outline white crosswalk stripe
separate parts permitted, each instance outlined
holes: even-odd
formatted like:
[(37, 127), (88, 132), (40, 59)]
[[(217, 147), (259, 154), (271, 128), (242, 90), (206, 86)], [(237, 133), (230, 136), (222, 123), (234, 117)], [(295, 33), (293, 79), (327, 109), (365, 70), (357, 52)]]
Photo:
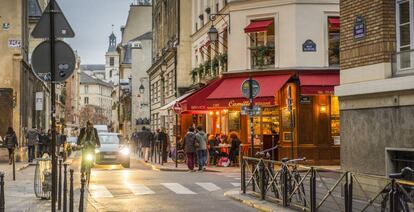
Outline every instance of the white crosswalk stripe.
[(91, 184), (89, 187), (89, 191), (92, 197), (97, 198), (109, 198), (113, 197), (113, 196), (109, 190), (103, 185), (101, 185)]
[(196, 194), (196, 193), (181, 185), (182, 184), (174, 183), (161, 183), (162, 186), (163, 184), (163, 186), (177, 194)]
[(212, 191), (216, 191), (222, 189), (216, 185), (212, 183), (195, 183), (206, 190), (211, 192)]
[(235, 187), (240, 187), (241, 185), (241, 183), (230, 183)]
[(143, 195), (154, 194), (156, 193), (147, 187), (148, 186), (137, 184), (127, 184), (127, 187), (131, 190), (134, 195)]

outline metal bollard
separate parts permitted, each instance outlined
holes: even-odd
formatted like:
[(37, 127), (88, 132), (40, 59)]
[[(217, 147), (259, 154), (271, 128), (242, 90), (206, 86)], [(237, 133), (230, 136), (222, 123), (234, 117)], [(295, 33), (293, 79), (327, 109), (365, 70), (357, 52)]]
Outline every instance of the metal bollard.
[(242, 156), (240, 163), (241, 161), (241, 188), (243, 192), (244, 195), (246, 192), (246, 178), (245, 180), (246, 176), (246, 162), (245, 164), (244, 160)]
[(84, 173), (82, 173), (81, 176), (81, 182), (80, 195), (79, 208), (79, 212), (83, 212), (84, 206), (84, 198), (85, 184), (86, 180), (85, 179)]
[(261, 200), (265, 200), (265, 191), (266, 187), (265, 182), (265, 165), (263, 160), (262, 160), (260, 161), (259, 162), (259, 169), (260, 175), (259, 173), (260, 179), (260, 183), (259, 181), (260, 189), (260, 194)]
[(58, 184), (58, 210), (61, 210), (62, 206), (62, 159), (59, 159), (59, 167)]
[(0, 212), (5, 212), (5, 202), (4, 185), (4, 173), (2, 172), (0, 172)]
[(281, 174), (282, 180), (282, 203), (283, 207), (287, 207), (288, 205), (288, 169), (286, 165), (283, 165), (282, 172), (282, 176)]
[(67, 210), (67, 168), (68, 164), (65, 163), (64, 166), (64, 173), (63, 177), (64, 175), (63, 186), (63, 212), (66, 212)]
[(72, 212), (74, 211), (74, 182), (73, 184), (74, 180), (73, 178), (74, 172), (74, 170), (72, 169), (70, 169), (70, 193), (69, 200), (70, 202), (69, 207), (69, 211)]
[(14, 151), (15, 151), (14, 149), (12, 155), (12, 159), (13, 173), (13, 181), (17, 180), (16, 179), (16, 174), (15, 159), (15, 155)]
[(161, 165), (165, 164), (164, 163), (164, 156), (163, 158), (164, 154), (164, 143), (162, 140), (161, 143), (162, 141), (161, 146), (161, 152), (160, 150), (161, 154)]
[[(311, 166), (310, 188), (310, 211), (312, 212), (316, 212), (317, 209), (315, 208), (317, 207), (316, 202), (316, 197), (317, 199), (316, 192), (316, 172), (313, 166), (312, 168)], [(345, 191), (347, 191), (347, 188), (345, 188)], [(345, 194), (345, 199), (347, 198)]]

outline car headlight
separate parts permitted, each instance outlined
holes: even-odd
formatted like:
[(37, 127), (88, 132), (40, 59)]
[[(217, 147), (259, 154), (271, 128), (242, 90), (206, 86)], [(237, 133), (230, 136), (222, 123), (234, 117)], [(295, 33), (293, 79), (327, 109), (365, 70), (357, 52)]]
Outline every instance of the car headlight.
[(91, 154), (87, 154), (86, 156), (86, 160), (89, 161), (93, 161), (93, 155)]
[(95, 153), (99, 153), (101, 151), (99, 149), (95, 149)]
[(123, 155), (127, 155), (131, 153), (130, 152), (129, 148), (122, 148), (120, 151)]

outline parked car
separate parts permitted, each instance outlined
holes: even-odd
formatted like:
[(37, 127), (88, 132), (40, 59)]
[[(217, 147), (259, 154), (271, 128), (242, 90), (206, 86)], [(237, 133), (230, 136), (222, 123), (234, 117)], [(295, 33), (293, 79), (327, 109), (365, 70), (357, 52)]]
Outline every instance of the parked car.
[(123, 167), (128, 168), (130, 167), (130, 152), (129, 145), (127, 141), (123, 141), (120, 134), (116, 133), (98, 133), (99, 139), (100, 139), (101, 147), (95, 150), (95, 164), (121, 164)]

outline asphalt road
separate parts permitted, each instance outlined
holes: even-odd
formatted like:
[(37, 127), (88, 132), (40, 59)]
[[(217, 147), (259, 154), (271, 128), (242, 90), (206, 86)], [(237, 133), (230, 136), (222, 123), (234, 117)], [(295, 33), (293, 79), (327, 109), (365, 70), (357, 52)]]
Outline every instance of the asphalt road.
[(195, 211), (199, 212), (204, 211), (224, 212), (237, 211), (257, 211), (254, 209), (243, 205), (224, 196), (225, 191), (239, 188), (240, 184), (239, 173), (227, 173), (195, 172), (191, 173), (183, 172), (165, 172), (153, 170), (148, 166), (131, 158), (131, 169), (125, 169), (120, 166), (97, 166), (92, 171), (92, 175), (91, 182), (89, 186), (88, 211), (165, 211), (172, 212)]

